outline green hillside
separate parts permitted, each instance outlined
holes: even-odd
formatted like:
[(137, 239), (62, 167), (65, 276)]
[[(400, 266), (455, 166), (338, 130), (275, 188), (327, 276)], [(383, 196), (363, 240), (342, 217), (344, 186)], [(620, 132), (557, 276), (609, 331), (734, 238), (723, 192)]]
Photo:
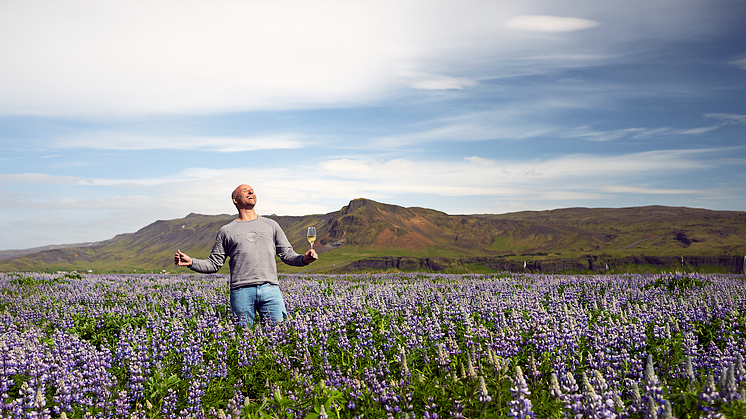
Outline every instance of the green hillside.
[[(305, 237), (307, 227), (316, 226), (318, 239), (314, 247), (321, 256), (319, 261), (308, 267), (297, 268), (279, 264), (280, 272), (330, 272), (367, 258), (451, 258), (472, 265), (471, 270), (484, 269), (466, 260), (470, 258), (499, 258), (521, 262), (553, 259), (594, 258), (621, 258), (635, 256), (677, 256), (717, 255), (731, 258), (746, 254), (746, 212), (656, 206), (615, 209), (568, 208), (549, 211), (529, 211), (496, 215), (451, 215), (431, 209), (402, 207), (356, 198), (338, 211), (326, 214), (302, 216), (269, 216), (280, 224), (298, 253), (306, 252), (309, 245)], [(173, 255), (177, 248), (198, 259), (208, 256), (218, 229), (232, 220), (235, 216), (190, 214), (185, 218), (155, 222), (134, 233), (120, 235), (104, 242), (40, 251), (0, 260), (0, 271), (41, 271), (70, 270), (102, 272), (134, 272), (187, 271), (173, 266)]]

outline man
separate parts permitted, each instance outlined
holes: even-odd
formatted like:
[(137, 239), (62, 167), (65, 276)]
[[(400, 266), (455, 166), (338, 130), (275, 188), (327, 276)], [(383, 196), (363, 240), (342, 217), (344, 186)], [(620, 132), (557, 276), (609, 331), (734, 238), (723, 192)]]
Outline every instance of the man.
[(232, 192), (232, 200), (238, 211), (238, 218), (230, 223), (220, 228), (210, 255), (206, 260), (195, 259), (177, 250), (173, 262), (178, 266), (184, 266), (201, 273), (215, 273), (223, 266), (226, 257), (230, 257), (230, 299), (232, 311), (238, 318), (241, 325), (253, 325), (255, 311), (259, 312), (262, 320), (282, 321), (287, 315), (284, 300), (280, 291), (275, 259), (275, 253), (285, 263), (292, 266), (305, 266), (319, 259), (315, 250), (311, 249), (303, 255), (296, 254), (279, 224), (272, 219), (261, 217), (255, 212), (256, 198), (254, 190), (248, 185), (240, 185)]

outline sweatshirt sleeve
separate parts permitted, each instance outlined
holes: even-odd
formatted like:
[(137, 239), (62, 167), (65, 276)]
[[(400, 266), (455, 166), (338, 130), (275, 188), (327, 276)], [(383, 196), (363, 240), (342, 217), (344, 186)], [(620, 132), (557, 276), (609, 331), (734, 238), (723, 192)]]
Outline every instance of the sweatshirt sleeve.
[(217, 272), (223, 265), (226, 259), (226, 245), (225, 240), (226, 236), (222, 228), (218, 233), (209, 257), (205, 260), (192, 258), (192, 264), (189, 268), (196, 272), (209, 274)]
[(293, 266), (303, 266), (307, 265), (303, 261), (303, 255), (296, 253), (289, 242), (283, 230), (277, 223), (273, 223), (275, 231), (275, 241), (276, 253), (284, 263)]

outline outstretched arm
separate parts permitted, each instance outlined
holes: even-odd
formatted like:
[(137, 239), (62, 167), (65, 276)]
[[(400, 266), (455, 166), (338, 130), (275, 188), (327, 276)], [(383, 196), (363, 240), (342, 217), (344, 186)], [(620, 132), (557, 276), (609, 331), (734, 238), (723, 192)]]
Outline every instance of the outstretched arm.
[(285, 264), (292, 266), (302, 266), (307, 265), (317, 260), (318, 256), (315, 250), (311, 248), (304, 254), (299, 254), (293, 249), (281, 227), (274, 221), (270, 219), (270, 223), (273, 227), (275, 231), (275, 252)]
[(192, 258), (178, 250), (177, 251), (174, 257), (174, 262), (176, 266), (182, 266), (189, 267), (193, 264)]

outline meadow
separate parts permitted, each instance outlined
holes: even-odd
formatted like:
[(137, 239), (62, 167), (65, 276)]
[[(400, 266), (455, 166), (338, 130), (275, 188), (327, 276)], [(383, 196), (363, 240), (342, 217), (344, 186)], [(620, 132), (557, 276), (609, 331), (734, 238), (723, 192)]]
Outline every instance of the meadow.
[(0, 273), (0, 418), (383, 418), (682, 418), (746, 417), (746, 341), (746, 281), (743, 275), (676, 273), (603, 275), (553, 275), (501, 274), (465, 275), (402, 273), (343, 275), (281, 275), (281, 284), (290, 316), (283, 323), (240, 328), (227, 310), (228, 282), (226, 275), (104, 275)]

